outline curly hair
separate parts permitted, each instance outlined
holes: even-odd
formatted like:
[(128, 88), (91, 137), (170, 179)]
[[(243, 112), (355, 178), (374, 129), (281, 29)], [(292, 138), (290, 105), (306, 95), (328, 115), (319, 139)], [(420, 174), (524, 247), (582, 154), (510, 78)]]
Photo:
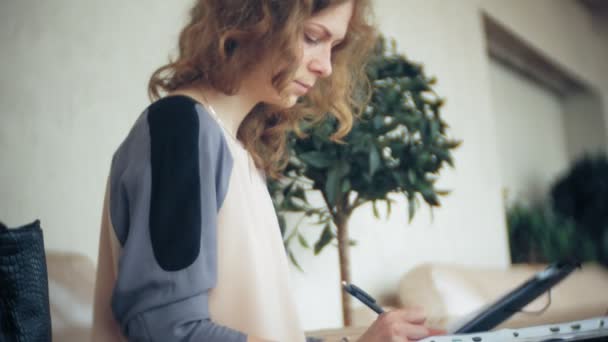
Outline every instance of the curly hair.
[(354, 1), (354, 9), (344, 41), (332, 50), (332, 75), (319, 81), (293, 108), (279, 108), (262, 103), (255, 106), (240, 125), (237, 136), (250, 153), (257, 167), (261, 169), (270, 177), (278, 178), (288, 161), (287, 134), (292, 131), (301, 134), (298, 128), (303, 120), (315, 122), (333, 114), (339, 124), (331, 138), (338, 142), (350, 131), (355, 116), (362, 111), (369, 99), (370, 86), (365, 73), (365, 63), (373, 47), (376, 36), (370, 0), (198, 0), (190, 12), (190, 20), (180, 33), (177, 59), (159, 68), (152, 74), (148, 86), (149, 97), (153, 101), (161, 97), (160, 92), (170, 92), (192, 84), (209, 86), (228, 95), (235, 94), (239, 89), (242, 77), (263, 57), (287, 66), (272, 77), (272, 85), (281, 95), (293, 79), (300, 55), (299, 42), (303, 34), (304, 21), (320, 11), (347, 1)]

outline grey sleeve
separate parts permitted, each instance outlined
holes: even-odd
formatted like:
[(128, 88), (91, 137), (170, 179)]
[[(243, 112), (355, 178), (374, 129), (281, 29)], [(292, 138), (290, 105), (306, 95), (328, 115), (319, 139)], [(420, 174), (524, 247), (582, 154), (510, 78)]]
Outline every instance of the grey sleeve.
[(115, 317), (128, 341), (210, 341), (245, 342), (247, 338), (244, 333), (214, 323), (208, 308), (208, 294), (217, 282), (216, 244), (217, 214), (225, 197), (232, 165), (232, 158), (220, 129), (207, 113), (200, 111), (193, 101), (185, 97), (171, 96), (153, 103), (140, 117), (126, 139), (114, 155), (111, 173), (110, 213), (115, 233), (122, 247), (119, 259), (117, 280), (113, 292), (111, 306)]

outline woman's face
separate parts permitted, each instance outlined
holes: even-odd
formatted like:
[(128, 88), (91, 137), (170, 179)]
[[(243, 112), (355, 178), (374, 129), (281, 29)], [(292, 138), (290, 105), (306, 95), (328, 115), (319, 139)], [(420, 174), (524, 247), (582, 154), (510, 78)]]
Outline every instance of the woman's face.
[[(334, 47), (341, 43), (346, 34), (353, 11), (353, 1), (349, 0), (341, 4), (324, 9), (305, 21), (304, 26), (304, 33), (301, 43), (301, 58), (299, 66), (295, 73), (294, 81), (289, 84), (286, 90), (287, 98), (281, 99), (277, 91), (272, 86), (270, 78), (263, 82), (266, 86), (260, 87), (260, 78), (258, 78), (257, 87), (261, 101), (282, 107), (290, 107), (296, 104), (298, 97), (303, 96), (313, 87), (319, 78), (328, 77), (332, 72), (331, 54)], [(267, 66), (261, 69), (269, 70), (277, 66)], [(273, 73), (271, 72), (264, 72), (265, 76)]]

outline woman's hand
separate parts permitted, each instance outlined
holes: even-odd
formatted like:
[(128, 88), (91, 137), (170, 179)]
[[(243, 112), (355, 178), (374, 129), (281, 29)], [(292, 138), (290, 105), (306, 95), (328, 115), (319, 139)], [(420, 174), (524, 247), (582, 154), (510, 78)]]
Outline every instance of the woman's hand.
[(406, 342), (419, 340), (431, 335), (432, 331), (423, 325), (426, 319), (426, 317), (422, 309), (405, 309), (386, 312), (380, 315), (359, 339), (358, 342)]

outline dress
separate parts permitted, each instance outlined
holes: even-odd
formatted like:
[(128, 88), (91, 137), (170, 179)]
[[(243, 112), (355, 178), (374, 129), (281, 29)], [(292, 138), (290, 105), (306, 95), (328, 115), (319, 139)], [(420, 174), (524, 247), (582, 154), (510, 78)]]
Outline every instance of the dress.
[(262, 172), (255, 167), (248, 151), (224, 129), (219, 119), (194, 99), (181, 95), (172, 95), (156, 101), (146, 108), (114, 155), (105, 197), (100, 239), (93, 328), (93, 341), (115, 341), (119, 339), (134, 341), (246, 341), (246, 336), (250, 335), (273, 341), (305, 341), (289, 283), (288, 263), (275, 213)]

